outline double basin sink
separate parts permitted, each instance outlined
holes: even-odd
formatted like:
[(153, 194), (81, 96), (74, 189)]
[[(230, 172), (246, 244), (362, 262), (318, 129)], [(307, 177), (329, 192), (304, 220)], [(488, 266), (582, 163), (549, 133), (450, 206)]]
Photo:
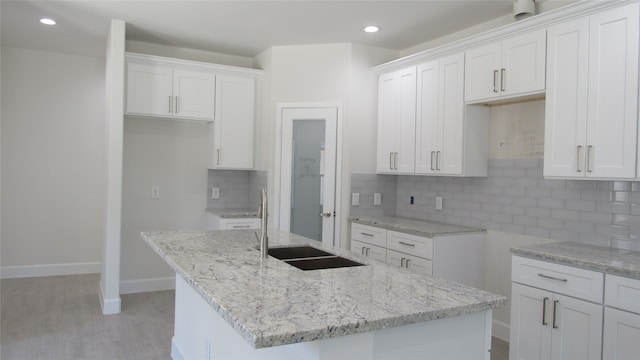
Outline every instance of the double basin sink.
[(361, 266), (366, 265), (334, 254), (308, 245), (301, 246), (268, 248), (269, 255), (297, 268), (305, 271), (310, 270), (330, 269), (335, 268)]

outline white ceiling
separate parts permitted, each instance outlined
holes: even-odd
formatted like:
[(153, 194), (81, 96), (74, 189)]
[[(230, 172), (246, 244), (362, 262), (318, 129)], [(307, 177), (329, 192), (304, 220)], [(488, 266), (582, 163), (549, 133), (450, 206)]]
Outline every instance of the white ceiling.
[[(449, 0), (443, 1), (312, 1), (308, 0), (286, 1), (185, 1), (142, 0), (138, 1), (66, 1), (0, 0), (0, 28), (2, 45), (45, 50), (92, 56), (103, 56), (109, 19), (121, 19), (127, 22), (127, 39), (166, 45), (252, 57), (273, 46), (283, 45), (351, 42), (397, 50), (403, 50), (456, 31), (508, 14), (512, 11), (512, 0), (472, 1)], [(376, 34), (363, 33), (362, 28), (369, 24), (379, 25), (383, 30)], [(44, 16), (54, 18), (59, 24), (48, 28), (37, 21)]]

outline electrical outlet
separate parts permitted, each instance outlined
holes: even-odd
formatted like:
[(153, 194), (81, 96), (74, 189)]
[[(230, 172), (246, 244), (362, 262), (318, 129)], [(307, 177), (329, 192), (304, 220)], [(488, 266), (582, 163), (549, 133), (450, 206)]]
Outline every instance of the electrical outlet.
[(442, 210), (443, 208), (443, 200), (442, 196), (436, 196), (435, 200), (436, 200), (435, 204), (436, 210)]
[(374, 193), (374, 205), (381, 205), (381, 193)]
[(211, 194), (212, 199), (219, 199), (220, 197), (220, 188), (216, 187), (212, 187)]
[(354, 206), (359, 206), (359, 193), (352, 193), (352, 198), (351, 205)]
[(156, 186), (153, 186), (151, 190), (151, 198), (154, 199), (159, 199), (160, 197), (160, 187)]

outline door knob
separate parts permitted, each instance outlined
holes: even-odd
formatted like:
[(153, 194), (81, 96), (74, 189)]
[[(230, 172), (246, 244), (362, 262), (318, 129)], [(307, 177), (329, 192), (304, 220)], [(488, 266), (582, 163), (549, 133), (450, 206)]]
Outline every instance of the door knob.
[(331, 217), (332, 213), (330, 212), (324, 212), (319, 214), (321, 215), (319, 216), (324, 217), (322, 216), (327, 217)]

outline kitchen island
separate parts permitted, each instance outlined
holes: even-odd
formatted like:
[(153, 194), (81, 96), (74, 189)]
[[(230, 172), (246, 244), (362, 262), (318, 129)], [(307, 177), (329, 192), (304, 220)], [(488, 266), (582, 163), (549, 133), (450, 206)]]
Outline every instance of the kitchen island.
[[(506, 304), (506, 298), (443, 279), (414, 274), (376, 261), (357, 257), (345, 250), (329, 249), (333, 253), (365, 263), (366, 266), (307, 271), (303, 271), (275, 258), (260, 259), (253, 230), (201, 232), (156, 232), (142, 233), (143, 238), (176, 272), (176, 299), (175, 330), (172, 342), (172, 358), (177, 359), (241, 358), (262, 359), (333, 359), (464, 358), (489, 359), (492, 309)], [(296, 235), (269, 229), (270, 247), (310, 244), (320, 248), (320, 243)]]

